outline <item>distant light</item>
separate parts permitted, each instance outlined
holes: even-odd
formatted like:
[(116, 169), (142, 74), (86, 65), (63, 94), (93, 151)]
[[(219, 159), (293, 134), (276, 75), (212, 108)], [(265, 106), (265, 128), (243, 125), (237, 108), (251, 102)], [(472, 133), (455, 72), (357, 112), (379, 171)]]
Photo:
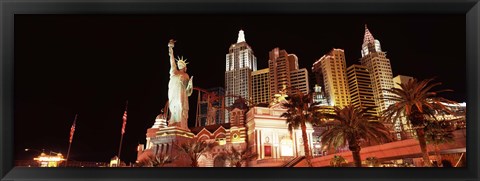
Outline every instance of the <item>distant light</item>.
[(43, 162), (43, 161), (48, 162), (57, 162), (65, 160), (66, 159), (61, 158), (61, 157), (45, 156), (41, 156), (37, 158), (34, 158), (34, 160), (37, 160)]

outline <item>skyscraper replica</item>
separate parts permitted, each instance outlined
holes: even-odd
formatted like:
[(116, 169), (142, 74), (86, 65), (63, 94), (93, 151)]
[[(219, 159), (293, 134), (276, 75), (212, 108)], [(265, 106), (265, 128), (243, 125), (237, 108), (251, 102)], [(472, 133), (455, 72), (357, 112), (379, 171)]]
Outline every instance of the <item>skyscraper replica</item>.
[[(238, 36), (237, 43), (233, 44), (230, 46), (228, 54), (226, 54), (226, 64), (225, 79), (225, 83), (226, 107), (231, 106), (238, 97), (234, 96), (240, 96), (246, 100), (250, 100), (252, 93), (251, 76), (252, 72), (257, 70), (257, 61), (252, 49), (246, 42), (245, 39), (244, 31), (240, 29)], [(227, 117), (225, 120), (229, 120)]]
[(269, 54), (270, 88), (270, 98), (273, 99), (275, 94), (282, 90), (283, 86), (300, 91), (306, 94), (309, 92), (308, 73), (305, 68), (299, 69), (298, 62), (298, 57), (294, 54), (288, 54), (285, 50), (281, 50), (277, 47), (270, 51)]
[(390, 61), (386, 56), (386, 52), (382, 52), (380, 41), (376, 40), (365, 25), (365, 30), (364, 39), (361, 52), (362, 57), (360, 60), (361, 64), (367, 68), (370, 73), (370, 75), (373, 87), (374, 97), (378, 110), (379, 114), (389, 107), (394, 102), (387, 100), (383, 99), (391, 93), (384, 90), (386, 89), (390, 89), (394, 87), (392, 78), (393, 76)]
[(333, 49), (328, 53), (320, 58), (317, 62), (314, 63), (314, 67), (319, 63), (321, 68), (324, 80), (325, 90), (325, 94), (327, 99), (330, 106), (334, 106), (343, 107), (350, 103), (350, 96), (347, 84), (346, 67), (346, 62), (345, 57), (344, 50), (340, 49)]
[(260, 103), (264, 103), (268, 104), (271, 100), (270, 95), (270, 85), (269, 68), (259, 70), (255, 71), (252, 72), (252, 103), (255, 105)]
[(373, 93), (372, 83), (369, 72), (365, 66), (359, 65), (354, 64), (347, 68), (347, 74), (348, 86), (350, 94), (351, 99), (351, 103), (355, 108), (360, 109), (365, 109), (369, 107), (373, 108), (366, 112), (371, 116), (378, 116)]

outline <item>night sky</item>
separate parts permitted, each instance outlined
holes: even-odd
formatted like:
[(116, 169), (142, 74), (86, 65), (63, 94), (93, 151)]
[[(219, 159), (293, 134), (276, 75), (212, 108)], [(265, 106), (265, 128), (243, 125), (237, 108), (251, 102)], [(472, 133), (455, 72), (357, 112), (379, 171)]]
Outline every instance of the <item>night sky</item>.
[[(447, 98), (461, 102), (466, 102), (466, 74), (465, 15), (459, 15), (248, 15), (91, 15), (15, 15), (14, 134), (15, 160), (32, 159), (38, 152), (24, 152), (25, 148), (59, 152), (66, 155), (70, 129), (76, 113), (79, 114), (70, 156), (70, 160), (107, 162), (117, 153), (121, 134), (122, 118), (126, 100), (128, 99), (128, 118), (121, 158), (127, 162), (135, 162), (137, 143), (145, 143), (145, 130), (153, 125), (154, 119), (166, 104), (169, 75), (168, 41), (172, 38), (177, 40), (174, 50), (176, 55), (182, 55), (188, 59), (188, 74), (194, 77), (194, 86), (207, 89), (224, 85), (225, 57), (230, 45), (236, 42), (239, 29), (244, 29), (247, 43), (252, 47), (258, 62), (258, 69), (267, 68), (268, 52), (277, 46), (299, 56), (299, 66), (311, 72), (311, 65), (318, 59), (333, 48), (345, 49), (347, 65), (359, 64), (360, 53), (365, 23), (376, 40), (378, 39), (391, 62), (393, 75), (408, 75), (422, 79), (436, 77), (436, 81), (443, 82), (442, 88), (454, 89), (453, 93), (443, 94)], [(190, 125), (194, 124), (194, 116), (196, 108), (196, 91), (190, 98)]]

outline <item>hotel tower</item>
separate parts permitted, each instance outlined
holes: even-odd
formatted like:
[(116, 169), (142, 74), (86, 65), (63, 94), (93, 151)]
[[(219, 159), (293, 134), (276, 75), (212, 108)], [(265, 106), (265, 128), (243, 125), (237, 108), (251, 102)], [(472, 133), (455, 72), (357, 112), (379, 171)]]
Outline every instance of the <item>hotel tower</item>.
[(304, 68), (299, 69), (298, 62), (298, 57), (294, 54), (290, 54), (285, 50), (281, 50), (277, 47), (269, 52), (269, 66), (270, 88), (270, 98), (273, 99), (275, 94), (277, 94), (285, 86), (289, 89), (299, 91), (307, 95), (309, 92), (308, 71)]
[(262, 103), (266, 103), (267, 104), (271, 101), (270, 94), (270, 88), (269, 69), (267, 68), (255, 71), (252, 72), (252, 102), (254, 105)]
[[(247, 100), (251, 100), (252, 91), (252, 87), (251, 83), (252, 75), (251, 77), (252, 72), (257, 70), (257, 61), (251, 48), (246, 42), (245, 39), (244, 30), (239, 30), (237, 42), (230, 46), (228, 54), (226, 54), (226, 62), (225, 81), (225, 85), (226, 107), (231, 106), (234, 102), (239, 96)], [(228, 120), (228, 114), (226, 114), (227, 118), (224, 120)]]
[(379, 114), (389, 107), (394, 102), (387, 100), (383, 99), (388, 95), (392, 95), (384, 89), (390, 89), (394, 87), (392, 71), (390, 61), (386, 56), (386, 52), (382, 51), (380, 42), (373, 37), (366, 25), (365, 26), (365, 31), (364, 38), (361, 51), (362, 58), (360, 60), (361, 64), (367, 68), (370, 74), (371, 79), (372, 83), (375, 102), (378, 108)]
[(369, 72), (365, 66), (354, 64), (347, 68), (347, 76), (349, 92), (350, 92), (351, 103), (355, 108), (360, 109), (373, 108), (365, 113), (371, 116), (378, 116), (378, 112), (375, 103), (372, 85), (372, 83)]
[(323, 78), (325, 93), (329, 106), (337, 106), (341, 108), (347, 106), (350, 102), (350, 95), (348, 87), (346, 72), (346, 63), (344, 51), (343, 49), (333, 49), (328, 53), (323, 56), (317, 61), (314, 63), (314, 67), (321, 67)]

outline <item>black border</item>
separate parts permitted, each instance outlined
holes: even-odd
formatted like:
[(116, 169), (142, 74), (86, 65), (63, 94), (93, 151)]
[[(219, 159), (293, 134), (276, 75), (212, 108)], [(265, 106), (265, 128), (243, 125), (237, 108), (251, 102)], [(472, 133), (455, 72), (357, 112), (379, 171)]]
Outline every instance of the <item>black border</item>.
[[(234, 180), (248, 179), (255, 180), (397, 180), (458, 180), (467, 181), (479, 179), (478, 169), (479, 137), (478, 113), (479, 87), (479, 59), (480, 5), (479, 0), (438, 0), (434, 1), (424, 0), (294, 0), (262, 0), (258, 1), (248, 0), (241, 1), (237, 0), (155, 0), (108, 0), (104, 1), (76, 0), (65, 1), (53, 0), (0, 0), (0, 53), (1, 57), (0, 92), (0, 177), (4, 180), (139, 180), (210, 180), (214, 179), (223, 180), (229, 179)], [(271, 14), (322, 14), (333, 13), (338, 14), (359, 13), (363, 14), (396, 13), (438, 14), (461, 13), (466, 13), (467, 91), (468, 104), (467, 119), (468, 123), (467, 138), (467, 167), (454, 169), (422, 168), (409, 169), (397, 168), (393, 169), (385, 168), (344, 168), (340, 169), (328, 168), (244, 168), (238, 169), (218, 168), (164, 168), (160, 169), (138, 168), (33, 168), (13, 168), (13, 93), (13, 69), (14, 63), (13, 50), (14, 14), (187, 14), (189, 13), (220, 14), (266, 13)]]

